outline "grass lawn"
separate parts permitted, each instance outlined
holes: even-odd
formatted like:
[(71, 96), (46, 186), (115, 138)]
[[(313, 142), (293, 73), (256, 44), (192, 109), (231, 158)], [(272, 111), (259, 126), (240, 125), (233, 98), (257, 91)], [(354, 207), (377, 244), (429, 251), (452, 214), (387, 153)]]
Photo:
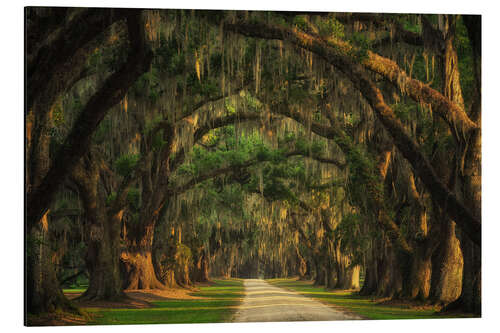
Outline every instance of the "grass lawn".
[(311, 282), (299, 281), (290, 278), (288, 279), (271, 279), (267, 280), (270, 284), (299, 292), (304, 295), (325, 302), (338, 306), (362, 316), (368, 319), (427, 319), (450, 318), (457, 318), (457, 316), (446, 315), (437, 314), (434, 309), (427, 307), (422, 308), (402, 306), (378, 304), (368, 297), (359, 296), (351, 291), (343, 291), (327, 290), (322, 287), (314, 287)]
[(63, 289), (63, 293), (68, 294), (77, 294), (82, 293), (86, 291), (86, 288), (73, 288), (69, 289)]
[(200, 287), (198, 291), (192, 294), (196, 296), (204, 297), (204, 299), (186, 299), (151, 302), (155, 307), (140, 309), (113, 309), (91, 308), (84, 308), (85, 311), (92, 315), (93, 319), (89, 324), (105, 325), (110, 324), (154, 324), (177, 323), (213, 323), (226, 322), (230, 320), (232, 315), (243, 296), (243, 292), (244, 288), (241, 280), (232, 279), (230, 280), (215, 280), (213, 285), (205, 287)]

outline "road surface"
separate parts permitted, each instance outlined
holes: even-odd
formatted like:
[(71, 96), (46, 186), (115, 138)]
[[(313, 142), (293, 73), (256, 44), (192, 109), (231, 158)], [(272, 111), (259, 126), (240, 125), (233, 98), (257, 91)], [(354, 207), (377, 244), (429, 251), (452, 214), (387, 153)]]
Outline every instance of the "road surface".
[(264, 322), (287, 321), (319, 321), (342, 320), (356, 320), (362, 318), (354, 315), (345, 313), (328, 306), (317, 301), (294, 292), (273, 286), (263, 280), (257, 279), (244, 279), (245, 296), (239, 308), (233, 318), (233, 322)]

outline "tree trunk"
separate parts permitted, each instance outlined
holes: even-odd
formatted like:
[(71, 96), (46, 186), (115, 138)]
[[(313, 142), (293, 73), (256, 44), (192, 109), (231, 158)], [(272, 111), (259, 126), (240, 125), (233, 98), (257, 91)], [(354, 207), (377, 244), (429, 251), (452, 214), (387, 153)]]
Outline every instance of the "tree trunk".
[(321, 286), (325, 285), (325, 281), (326, 273), (324, 266), (321, 260), (318, 258), (319, 259), (315, 259), (315, 264), (316, 272), (314, 284), (316, 286)]
[(123, 285), (125, 290), (150, 289), (164, 289), (165, 285), (159, 281), (156, 275), (152, 258), (152, 250), (154, 222), (144, 223), (141, 221), (135, 230), (129, 229), (127, 244), (127, 248), (121, 252), (120, 260), (124, 281)]
[(120, 274), (119, 257), (120, 227), (121, 213), (116, 217), (103, 223), (99, 226), (94, 224), (90, 226), (90, 231), (86, 261), (90, 276), (88, 288), (80, 298), (86, 300), (112, 300), (119, 299), (125, 296), (122, 287), (122, 282)]
[(81, 299), (88, 300), (114, 300), (119, 299), (125, 296), (123, 292), (119, 261), (120, 226), (122, 211), (115, 216), (99, 224), (91, 224), (88, 239), (88, 251), (86, 261), (90, 276), (89, 281), (89, 286), (85, 293), (81, 296)]
[(377, 288), (376, 295), (380, 297), (387, 297), (391, 298), (400, 295), (402, 288), (402, 275), (400, 265), (400, 261), (397, 260), (394, 248), (387, 244), (382, 258), (379, 262), (377, 266), (379, 269), (379, 276)]
[(431, 282), (432, 263), (431, 258), (433, 247), (429, 236), (426, 210), (423, 201), (422, 195), (418, 192), (413, 174), (410, 173), (408, 179), (409, 190), (411, 201), (411, 213), (412, 215), (409, 228), (409, 233), (412, 239), (412, 244), (413, 251), (410, 257), (402, 253), (399, 256), (400, 265), (403, 269), (403, 297), (407, 299), (417, 299), (422, 301), (427, 299), (429, 295)]
[(193, 282), (205, 282), (209, 281), (209, 264), (205, 249), (204, 250), (204, 246), (200, 251), (199, 249), (198, 255), (195, 262), (193, 273)]
[(449, 303), (456, 300), (460, 296), (462, 288), (463, 260), (462, 253), (460, 247), (460, 243), (455, 234), (455, 223), (449, 219), (445, 226), (445, 230), (440, 237), (441, 241), (438, 248), (435, 252), (432, 258), (433, 265), (432, 270), (431, 289), (429, 298), (438, 303)]
[(340, 249), (337, 247), (337, 257), (338, 275), (337, 282), (334, 288), (341, 289), (359, 289), (359, 279), (360, 265), (352, 265), (348, 256), (340, 253)]
[(153, 264), (151, 251), (146, 250), (140, 251), (133, 251), (135, 252), (127, 251), (122, 252), (120, 259), (122, 266), (122, 270), (125, 277), (123, 286), (125, 290), (150, 289), (164, 289), (165, 285), (160, 282), (156, 276)]
[(365, 296), (371, 295), (375, 293), (377, 289), (377, 277), (376, 260), (371, 260), (366, 264), (365, 269), (365, 275), (363, 285), (359, 293), (360, 295)]
[(27, 265), (26, 274), (26, 312), (30, 314), (36, 314), (54, 312), (58, 310), (67, 311), (76, 311), (76, 309), (64, 295), (57, 280), (53, 261), (52, 260), (52, 250), (47, 240), (48, 238), (48, 218), (46, 213), (39, 224), (35, 225), (29, 232), (26, 243), (27, 252), (26, 261)]
[(463, 309), (467, 312), (471, 312), (475, 314), (481, 315), (481, 248), (470, 241), (467, 237), (463, 237), (462, 242), (462, 250), (464, 258), (463, 280), (462, 293), (461, 297)]
[(306, 261), (302, 255), (301, 255), (299, 250), (297, 246), (294, 248), (296, 249), (297, 261), (297, 271), (299, 278), (299, 280), (306, 280), (307, 269), (307, 265)]
[[(476, 314), (481, 316), (481, 247), (474, 243), (466, 236), (470, 236), (464, 228), (461, 228), (459, 235), (464, 263), (463, 267), (462, 290), (460, 297), (443, 309), (445, 310), (459, 308), (464, 311)], [(475, 131), (468, 137), (462, 174), (464, 186), (463, 185), (464, 200), (476, 218), (481, 222), (481, 128)], [(480, 38), (481, 24), (481, 17), (476, 15), (464, 16), (464, 21), (473, 47), (474, 61), (475, 87), (475, 92), (470, 114), (473, 121), (480, 125), (481, 121), (481, 42)], [(481, 227), (475, 232), (480, 238), (481, 231)], [(460, 85), (456, 81), (452, 88)]]
[[(58, 282), (52, 256), (53, 252), (48, 238), (49, 224), (48, 210), (42, 217), (33, 224), (27, 223), (26, 229), (26, 274), (25, 278), (26, 290), (26, 313), (37, 314), (59, 310), (72, 311), (76, 309), (63, 294)], [(27, 131), (27, 147), (26, 176), (26, 190), (27, 194), (38, 187), (50, 166), (50, 135), (49, 130), (52, 124), (52, 110), (44, 114), (32, 113), (33, 122), (38, 128), (38, 132), (35, 136)], [(31, 154), (27, 151), (31, 144)], [(29, 143), (34, 136), (35, 142)]]
[(85, 232), (87, 247), (86, 263), (89, 273), (89, 287), (80, 298), (86, 300), (109, 300), (118, 299), (124, 297), (119, 267), (120, 228), (123, 210), (109, 216), (103, 203), (103, 195), (98, 193), (98, 189), (100, 177), (99, 166), (91, 152), (77, 164), (72, 174), (72, 178), (77, 185), (79, 194), (84, 208), (87, 225)]
[(422, 244), (419, 246), (414, 247), (414, 252), (411, 261), (408, 278), (403, 281), (404, 285), (403, 297), (410, 299), (425, 300), (429, 297), (431, 279), (432, 265), (431, 257), (424, 245)]
[(364, 266), (365, 272), (364, 282), (362, 287), (360, 291), (360, 295), (366, 296), (375, 294), (377, 288), (378, 282), (377, 257), (377, 253), (375, 248), (377, 240), (371, 241), (371, 247), (369, 251), (365, 256), (365, 262)]
[[(162, 282), (166, 287), (173, 288), (177, 286), (175, 278), (174, 261), (176, 250), (176, 242), (173, 234), (167, 235), (159, 231), (160, 236), (154, 238), (153, 264), (155, 272), (160, 282)], [(163, 241), (159, 241), (160, 237)], [(155, 235), (159, 235), (155, 233)]]
[(326, 288), (329, 289), (334, 289), (339, 276), (338, 271), (335, 264), (331, 258), (327, 261), (326, 270)]

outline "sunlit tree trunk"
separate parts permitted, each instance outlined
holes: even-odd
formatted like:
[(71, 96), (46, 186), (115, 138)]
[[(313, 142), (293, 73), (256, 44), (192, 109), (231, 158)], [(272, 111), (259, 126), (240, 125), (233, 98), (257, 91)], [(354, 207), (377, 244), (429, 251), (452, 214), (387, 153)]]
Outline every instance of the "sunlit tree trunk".
[[(459, 307), (465, 311), (481, 315), (481, 247), (474, 243), (465, 235), (465, 231), (461, 229), (460, 236), (460, 240), (464, 263), (463, 270), (462, 291), (459, 299), (449, 305), (446, 309), (452, 309)], [(462, 176), (463, 177), (464, 199), (475, 216), (480, 220), (481, 218), (481, 130), (480, 128), (467, 138), (468, 142), (464, 162)], [(481, 123), (481, 16), (469, 15), (471, 16), (464, 16), (464, 22), (467, 28), (473, 51), (475, 83), (474, 99), (471, 104), (471, 108), (470, 115), (472, 120), (479, 124)], [(451, 46), (449, 52), (445, 54), (445, 62), (453, 64), (451, 60), (454, 55), (455, 50)], [(453, 80), (451, 92), (457, 94), (456, 90), (460, 89), (458, 77), (449, 79)], [(458, 73), (458, 67), (456, 64), (455, 67), (451, 66), (451, 69)], [(452, 33), (449, 39), (453, 40), (454, 35)]]
[(200, 248), (202, 249), (198, 249), (197, 254), (194, 259), (195, 259), (195, 263), (193, 269), (193, 282), (205, 282), (209, 281), (209, 259), (206, 253), (206, 251), (204, 247)]
[(305, 259), (300, 253), (298, 246), (296, 246), (295, 249), (296, 249), (297, 261), (297, 272), (300, 280), (305, 280), (308, 278), (306, 277), (307, 271), (307, 264)]
[(439, 244), (432, 258), (432, 270), (431, 289), (429, 298), (435, 302), (446, 304), (455, 300), (460, 296), (462, 288), (463, 259), (459, 241), (455, 235), (456, 231), (455, 223), (448, 219), (447, 222), (438, 221), (437, 223), (443, 223), (444, 230), (439, 233)]
[(152, 246), (154, 233), (153, 231), (155, 223), (155, 216), (150, 216), (149, 222), (141, 221), (133, 228), (129, 226), (127, 234), (127, 247), (121, 252), (120, 259), (124, 276), (124, 290), (149, 289), (164, 289), (165, 285), (159, 281), (155, 272), (153, 261)]

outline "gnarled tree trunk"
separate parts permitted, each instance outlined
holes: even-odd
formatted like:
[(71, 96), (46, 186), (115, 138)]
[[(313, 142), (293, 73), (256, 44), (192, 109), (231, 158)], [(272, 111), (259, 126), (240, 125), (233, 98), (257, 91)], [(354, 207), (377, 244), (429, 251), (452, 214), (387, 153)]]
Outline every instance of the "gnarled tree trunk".
[(460, 243), (455, 234), (455, 223), (449, 219), (445, 224), (443, 232), (439, 234), (440, 242), (432, 258), (432, 270), (431, 289), (429, 298), (435, 302), (442, 303), (449, 303), (456, 300), (460, 296), (462, 288), (463, 256), (460, 247)]
[(123, 285), (125, 290), (148, 289), (164, 289), (165, 285), (157, 278), (154, 267), (153, 262), (152, 250), (154, 222), (148, 223), (139, 223), (133, 231), (130, 227), (127, 234), (127, 248), (121, 252), (120, 260), (124, 277), (124, 283)]
[(99, 195), (99, 187), (100, 171), (99, 166), (91, 152), (75, 166), (72, 177), (77, 186), (83, 205), (87, 221), (86, 234), (87, 249), (86, 262), (89, 273), (89, 287), (81, 297), (81, 299), (88, 300), (107, 300), (118, 299), (124, 297), (119, 267), (120, 228), (123, 210), (115, 213), (107, 212), (104, 203), (103, 195)]

